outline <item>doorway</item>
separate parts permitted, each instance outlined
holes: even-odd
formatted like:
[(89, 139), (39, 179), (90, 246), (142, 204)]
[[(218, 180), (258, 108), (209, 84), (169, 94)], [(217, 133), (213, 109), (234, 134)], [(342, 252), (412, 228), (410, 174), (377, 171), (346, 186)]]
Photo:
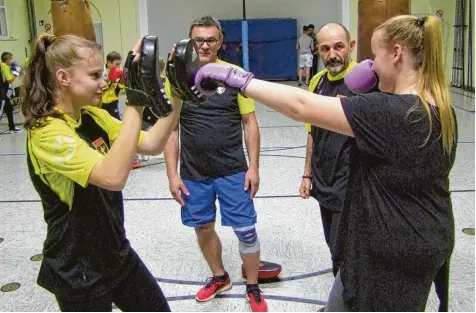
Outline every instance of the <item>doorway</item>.
[(365, 59), (373, 59), (370, 43), (373, 31), (377, 26), (393, 16), (405, 14), (410, 14), (411, 8), (410, 0), (359, 0), (358, 5), (358, 45), (357, 58), (359, 62)]

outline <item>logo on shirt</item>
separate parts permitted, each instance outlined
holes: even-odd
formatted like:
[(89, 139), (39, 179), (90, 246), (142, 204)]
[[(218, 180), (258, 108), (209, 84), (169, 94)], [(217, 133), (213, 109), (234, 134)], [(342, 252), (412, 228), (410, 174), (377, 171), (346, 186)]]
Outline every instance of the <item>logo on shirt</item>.
[(217, 93), (219, 94), (223, 94), (226, 90), (226, 88), (221, 86), (217, 88)]
[(108, 152), (109, 148), (108, 147), (102, 138), (101, 137), (97, 139), (91, 144), (100, 152), (100, 153), (104, 155)]

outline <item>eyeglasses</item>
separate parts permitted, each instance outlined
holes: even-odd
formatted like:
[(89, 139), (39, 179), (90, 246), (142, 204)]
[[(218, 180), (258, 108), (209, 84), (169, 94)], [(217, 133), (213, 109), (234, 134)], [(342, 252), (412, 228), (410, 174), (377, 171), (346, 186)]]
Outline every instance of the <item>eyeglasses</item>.
[(207, 43), (209, 47), (212, 47), (216, 45), (219, 41), (218, 39), (212, 38), (208, 39), (198, 38), (194, 38), (194, 39), (198, 46), (202, 46), (205, 42)]

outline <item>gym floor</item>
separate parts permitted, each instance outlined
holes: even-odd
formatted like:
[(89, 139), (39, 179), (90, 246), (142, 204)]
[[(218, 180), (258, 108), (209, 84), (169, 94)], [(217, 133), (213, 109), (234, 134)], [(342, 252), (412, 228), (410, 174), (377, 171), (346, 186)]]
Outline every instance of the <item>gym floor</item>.
[[(316, 311), (325, 304), (333, 280), (329, 251), (324, 239), (318, 206), (314, 199), (303, 200), (297, 195), (304, 164), (306, 133), (303, 124), (291, 120), (257, 103), (257, 115), (261, 131), (260, 188), (255, 203), (258, 213), (258, 232), (262, 249), (262, 259), (282, 264), (281, 281), (260, 285), (271, 311)], [(194, 300), (195, 294), (210, 274), (208, 267), (198, 248), (194, 230), (181, 225), (179, 205), (170, 198), (162, 155), (143, 163), (143, 167), (133, 170), (124, 191), (126, 227), (130, 241), (158, 281), (166, 296), (173, 311), (250, 311), (244, 295), (245, 288), (241, 273), (241, 262), (238, 252), (238, 242), (231, 229), (222, 227), (217, 222), (217, 230), (222, 240), (224, 263), (234, 282), (233, 288), (210, 302), (200, 304)], [(25, 160), (25, 132), (17, 134), (0, 135), (0, 175), (2, 183), (0, 192), (0, 311), (58, 311), (54, 297), (36, 284), (46, 227), (39, 198), (30, 181)], [(450, 311), (475, 312), (475, 193), (475, 145), (475, 105), (474, 94), (455, 89), (453, 95), (459, 125), (459, 143), (455, 165), (451, 174), (451, 187), (456, 229), (456, 245), (451, 261), (450, 286)], [(438, 301), (433, 288), (428, 299), (427, 311), (437, 311)], [(0, 132), (7, 129), (6, 118), (0, 120)], [(21, 124), (21, 114), (15, 114), (16, 122)]]

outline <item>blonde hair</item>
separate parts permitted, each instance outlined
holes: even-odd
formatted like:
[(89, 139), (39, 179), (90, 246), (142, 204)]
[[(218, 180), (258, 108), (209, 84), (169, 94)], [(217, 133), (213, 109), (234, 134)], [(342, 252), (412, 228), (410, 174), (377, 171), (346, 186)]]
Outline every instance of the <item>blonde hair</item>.
[(26, 71), (24, 81), (21, 87), (21, 93), (20, 97), (21, 109), (25, 119), (24, 125), (26, 129), (30, 129), (43, 126), (46, 118), (50, 116), (60, 118), (62, 116), (54, 110), (55, 102), (55, 94), (54, 96), (55, 84), (54, 79), (56, 71), (61, 68), (67, 69), (72, 67), (75, 62), (83, 57), (78, 54), (79, 48), (86, 48), (95, 51), (101, 51), (101, 46), (95, 42), (73, 35), (65, 35), (57, 37), (49, 34), (42, 34), (37, 39), (34, 46), (34, 51), (30, 58)]
[(430, 126), (429, 135), (425, 142), (427, 142), (432, 131), (431, 108), (427, 98), (430, 94), (434, 99), (436, 104), (441, 125), (442, 142), (444, 151), (449, 154), (452, 150), (454, 144), (456, 128), (450, 93), (449, 85), (444, 71), (443, 54), (443, 43), (440, 20), (432, 16), (422, 16), (418, 17), (409, 15), (400, 15), (390, 19), (378, 26), (374, 31), (375, 32), (382, 30), (382, 39), (388, 46), (399, 44), (407, 48), (411, 54), (414, 62), (414, 67), (418, 74), (417, 91), (429, 119)]

